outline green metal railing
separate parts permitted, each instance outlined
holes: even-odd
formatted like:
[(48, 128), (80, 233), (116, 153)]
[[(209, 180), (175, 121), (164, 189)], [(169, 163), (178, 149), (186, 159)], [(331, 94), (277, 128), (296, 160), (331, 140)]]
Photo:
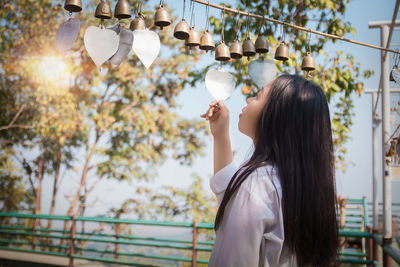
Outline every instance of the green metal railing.
[[(0, 249), (65, 257), (69, 258), (69, 265), (73, 266), (74, 259), (84, 259), (94, 261), (135, 266), (165, 266), (173, 262), (185, 262), (194, 266), (198, 264), (207, 264), (214, 241), (210, 240), (198, 240), (198, 232), (210, 230), (208, 237), (213, 236), (214, 223), (178, 222), (167, 222), (96, 217), (48, 215), (44, 214), (0, 213)], [(340, 237), (360, 239), (373, 239), (382, 246), (382, 238), (376, 234), (369, 233), (365, 228), (369, 225), (367, 204), (365, 199), (349, 199), (347, 203), (364, 208), (357, 209), (356, 207), (351, 208), (352, 212), (346, 215), (346, 228), (338, 230)], [(133, 225), (155, 227), (173, 227), (191, 229), (191, 238), (183, 238), (149, 237), (130, 234), (120, 234), (121, 225)], [(377, 262), (364, 252), (344, 250), (339, 252), (338, 261), (343, 263), (362, 264), (377, 266)], [(98, 232), (87, 232), (77, 231), (77, 222), (88, 222), (104, 224), (115, 228), (106, 233)], [(51, 229), (36, 227), (38, 220), (51, 220), (68, 222), (68, 230)], [(400, 252), (390, 245), (386, 244), (382, 249), (400, 264)], [(153, 252), (158, 249), (174, 250), (173, 254), (163, 255), (162, 251), (158, 254)], [(135, 251), (132, 247), (149, 248), (146, 252)], [(151, 258), (152, 263), (143, 263)], [(4, 223), (6, 218), (11, 221), (7, 224)], [(102, 249), (104, 245), (108, 246)]]
[[(135, 259), (140, 258), (144, 258), (162, 261), (185, 262), (190, 262), (195, 267), (197, 263), (204, 264), (208, 264), (208, 259), (197, 259), (197, 255), (199, 251), (208, 253), (212, 251), (213, 241), (201, 241), (197, 240), (197, 232), (200, 230), (213, 230), (213, 223), (179, 222), (168, 222), (122, 219), (95, 217), (89, 217), (77, 216), (79, 217), (40, 214), (36, 215), (32, 214), (12, 213), (0, 213), (0, 217), (4, 217), (16, 219), (45, 220), (52, 220), (67, 221), (69, 225), (69, 230), (59, 230), (55, 229), (39, 228), (15, 225), (0, 225), (0, 249), (34, 253), (66, 257), (69, 257), (70, 266), (73, 266), (73, 259), (84, 259), (108, 263), (123, 264), (137, 266), (165, 266), (165, 263), (152, 265), (140, 263)], [(192, 228), (192, 240), (171, 238), (145, 237), (119, 234), (120, 224), (165, 227)], [(121, 251), (119, 245), (146, 247), (168, 249), (173, 249), (177, 251), (191, 251), (192, 257), (179, 256), (161, 255), (146, 253), (134, 253), (127, 251)], [(111, 224), (115, 226), (115, 233), (80, 232), (76, 231), (76, 222), (90, 222)], [(85, 247), (78, 246), (79, 242), (84, 242), (102, 244), (114, 245), (114, 250)], [(60, 245), (43, 242), (43, 240), (61, 240), (68, 241), (68, 245)], [(114, 258), (90, 255), (88, 252), (98, 254), (112, 254)], [(36, 238), (42, 239), (42, 242), (36, 242)], [(12, 236), (15, 238), (2, 238), (5, 236)], [(129, 258), (129, 260), (122, 260), (121, 257)]]

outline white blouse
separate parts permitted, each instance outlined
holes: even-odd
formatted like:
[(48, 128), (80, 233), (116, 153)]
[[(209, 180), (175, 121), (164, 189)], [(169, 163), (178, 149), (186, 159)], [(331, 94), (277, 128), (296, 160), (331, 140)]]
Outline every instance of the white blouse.
[[(243, 267), (267, 267), (280, 266), (285, 267), (296, 266), (295, 259), (288, 251), (284, 245), (284, 235), (283, 216), (281, 204), (282, 193), (280, 181), (278, 175), (277, 169), (270, 165), (266, 165), (253, 171), (241, 185), (237, 191), (232, 197), (226, 206), (222, 222), (216, 233), (216, 239), (209, 262), (209, 266), (214, 267), (228, 267), (232, 266)], [(234, 163), (230, 163), (218, 172), (211, 178), (210, 183), (211, 190), (215, 193), (218, 201), (218, 205), (220, 205), (226, 188), (237, 169)]]

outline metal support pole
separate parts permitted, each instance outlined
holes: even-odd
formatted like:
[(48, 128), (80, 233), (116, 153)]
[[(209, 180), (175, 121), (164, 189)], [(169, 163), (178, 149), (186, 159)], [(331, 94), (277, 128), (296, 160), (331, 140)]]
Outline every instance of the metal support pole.
[(373, 110), (375, 110), (374, 106), (376, 102), (377, 97), (377, 93), (372, 93), (372, 144), (372, 159), (373, 179), (372, 183), (373, 203), (373, 229), (376, 230), (378, 229), (379, 219), (379, 211), (378, 188), (378, 177), (379, 175), (377, 165), (379, 161), (378, 156), (378, 149), (379, 145), (377, 129), (381, 122), (376, 113), (375, 115)]
[[(376, 102), (377, 98), (377, 93), (373, 91), (372, 96), (372, 165), (373, 173), (372, 171), (373, 177), (372, 185), (373, 197), (372, 195), (373, 201), (373, 222), (371, 232), (376, 233), (378, 232), (379, 218), (379, 210), (378, 189), (378, 183), (379, 179), (378, 164), (379, 161), (378, 154), (379, 143), (378, 138), (378, 128), (381, 123), (381, 119), (373, 111), (377, 109), (374, 106)], [(372, 237), (370, 240), (372, 244), (370, 242), (370, 260), (378, 261), (379, 255), (378, 244)]]
[[(382, 112), (382, 166), (383, 188), (383, 237), (388, 243), (392, 237), (392, 213), (391, 206), (392, 202), (391, 181), (391, 171), (389, 166), (386, 161), (386, 153), (389, 149), (390, 127), (390, 106), (389, 71), (389, 58), (387, 53), (381, 52), (381, 68), (382, 90), (382, 106), (381, 104)], [(381, 45), (386, 46), (389, 34), (389, 26), (383, 25), (381, 28)], [(384, 253), (384, 267), (388, 267), (391, 266), (391, 260), (386, 257)]]

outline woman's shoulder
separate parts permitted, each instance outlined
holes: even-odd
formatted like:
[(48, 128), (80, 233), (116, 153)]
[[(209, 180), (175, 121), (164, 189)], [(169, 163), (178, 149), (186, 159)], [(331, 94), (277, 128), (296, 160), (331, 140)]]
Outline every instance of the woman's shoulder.
[(279, 179), (278, 172), (276, 165), (267, 163), (259, 167), (254, 170), (244, 182), (244, 186), (247, 191), (254, 193), (254, 192), (271, 194), (269, 193), (276, 191), (281, 196), (281, 187)]

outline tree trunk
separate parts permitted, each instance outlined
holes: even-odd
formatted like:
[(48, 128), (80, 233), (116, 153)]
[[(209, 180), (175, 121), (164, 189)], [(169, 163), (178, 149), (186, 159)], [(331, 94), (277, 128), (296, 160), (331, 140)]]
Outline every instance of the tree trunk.
[[(58, 189), (58, 182), (60, 173), (61, 159), (61, 154), (60, 151), (57, 155), (57, 159), (55, 163), (55, 172), (53, 188), (51, 203), (49, 214), (52, 215), (53, 215), (55, 211), (56, 197)], [(52, 229), (52, 224), (53, 220), (50, 219), (48, 220), (47, 229)], [(50, 238), (47, 240), (47, 244), (49, 244), (51, 243), (51, 239)]]
[[(57, 156), (57, 160), (55, 164), (55, 174), (53, 187), (51, 203), (49, 214), (53, 215), (55, 210), (56, 198), (56, 197), (58, 190), (58, 182), (60, 173), (61, 159), (61, 153), (58, 153)], [(46, 228), (51, 229), (52, 225), (52, 220), (48, 220), (48, 224)]]
[[(96, 134), (96, 138), (94, 143), (91, 148), (89, 153), (86, 159), (83, 170), (81, 175), (81, 179), (79, 187), (74, 197), (71, 202), (70, 206), (67, 212), (67, 216), (69, 216), (78, 215), (79, 211), (79, 209), (74, 213), (75, 208), (79, 201), (82, 189), (85, 186), (87, 177), (88, 168), (91, 160), (96, 150), (98, 141), (100, 137), (100, 136), (97, 132)], [(64, 220), (64, 232), (68, 232), (68, 222), (70, 222), (66, 220), (65, 222)], [(60, 246), (64, 244), (64, 241), (63, 238), (60, 242)]]
[[(43, 164), (43, 159), (41, 158), (39, 158), (38, 175), (38, 182), (36, 191), (35, 202), (35, 211), (34, 213), (35, 215), (40, 214), (41, 210), (41, 190), (42, 184)], [(38, 222), (38, 219), (34, 218), (33, 221), (33, 231), (35, 234), (37, 226)], [(35, 250), (36, 237), (34, 235), (32, 238), (32, 250)], [(39, 226), (40, 224), (40, 219), (39, 221)]]

